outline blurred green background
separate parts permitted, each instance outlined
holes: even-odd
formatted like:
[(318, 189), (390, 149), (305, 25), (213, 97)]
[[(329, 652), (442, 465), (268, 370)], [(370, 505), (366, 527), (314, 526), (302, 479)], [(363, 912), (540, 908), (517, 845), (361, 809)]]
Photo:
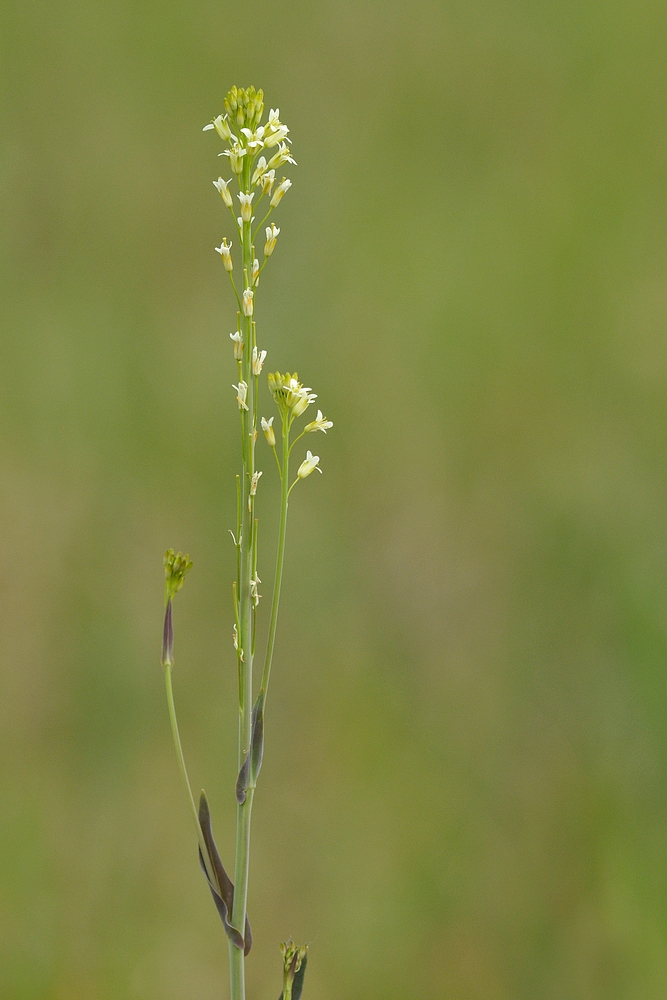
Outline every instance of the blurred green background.
[[(213, 1000), (227, 995), (227, 946), (202, 878), (170, 740), (159, 659), (163, 551), (170, 545), (190, 553), (196, 565), (176, 606), (176, 697), (193, 782), (207, 788), (223, 857), (232, 857), (236, 680), (229, 608), (237, 435), (230, 343), (235, 309), (215, 245), (232, 233), (211, 180), (220, 173), (219, 140), (200, 129), (217, 114), (230, 84), (261, 86), (290, 128), (298, 167), (277, 219), (282, 234), (260, 290), (258, 330), (271, 369), (297, 369), (336, 426), (316, 443), (324, 470), (293, 493), (286, 577), (261, 785), (256, 801), (249, 905), (256, 942), (248, 964), (249, 1000), (279, 996), (281, 939), (311, 942), (306, 1000), (664, 1000), (667, 988), (667, 19), (658, 2), (442, 0), (230, 4), (208, 0), (9, 0), (0, 12), (1, 516), (3, 561), (0, 633), (0, 996), (13, 1000)], [(263, 450), (260, 576), (269, 582), (277, 516), (272, 458)]]

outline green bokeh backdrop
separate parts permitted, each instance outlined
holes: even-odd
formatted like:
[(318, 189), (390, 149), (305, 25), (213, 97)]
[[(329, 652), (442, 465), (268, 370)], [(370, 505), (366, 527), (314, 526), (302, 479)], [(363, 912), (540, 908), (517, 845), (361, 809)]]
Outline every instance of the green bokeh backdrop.
[[(217, 113), (230, 84), (261, 86), (291, 130), (298, 167), (279, 214), (280, 240), (259, 292), (258, 331), (272, 367), (299, 371), (336, 427), (316, 442), (324, 470), (295, 491), (264, 766), (255, 811), (250, 900), (256, 943), (248, 968), (250, 1000), (279, 996), (279, 941), (291, 935), (312, 945), (304, 1000), (664, 1000), (667, 988), (667, 21), (659, 3), (586, 0), (351, 0), (233, 5), (215, 0), (9, 0), (0, 12), (1, 514), (4, 565), (0, 611), (0, 996), (13, 1000), (216, 1000), (227, 995), (227, 946), (202, 878), (170, 741), (159, 660), (163, 552), (168, 545), (188, 551), (196, 564), (176, 605), (176, 695), (192, 777), (208, 791), (223, 856), (232, 852), (235, 720), (230, 601), (237, 433), (230, 344), (235, 310), (215, 246), (231, 232), (215, 190), (220, 142), (200, 128)], [(260, 576), (268, 582), (277, 521), (272, 459), (263, 452)]]

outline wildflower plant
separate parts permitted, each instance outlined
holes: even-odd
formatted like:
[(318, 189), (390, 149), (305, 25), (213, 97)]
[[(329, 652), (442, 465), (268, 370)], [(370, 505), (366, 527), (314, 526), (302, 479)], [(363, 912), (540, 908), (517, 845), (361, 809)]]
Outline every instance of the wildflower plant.
[[(232, 385), (240, 428), (240, 471), (236, 478), (237, 510), (235, 530), (230, 530), (236, 553), (236, 578), (232, 584), (232, 641), (238, 668), (238, 775), (236, 783), (236, 847), (233, 882), (224, 867), (213, 837), (209, 806), (203, 790), (196, 805), (181, 746), (172, 690), (173, 646), (172, 602), (192, 564), (188, 557), (169, 549), (165, 556), (165, 611), (162, 655), (170, 720), (179, 765), (196, 829), (200, 863), (229, 942), (231, 1000), (245, 1000), (245, 959), (253, 943), (247, 912), (251, 812), (264, 752), (264, 722), (276, 635), (285, 550), (288, 504), (292, 489), (319, 467), (319, 458), (308, 449), (294, 472), (291, 466), (292, 451), (303, 436), (334, 426), (318, 409), (316, 418), (307, 420), (317, 394), (300, 382), (297, 373), (268, 373), (268, 390), (278, 413), (266, 418), (259, 411), (260, 378), (268, 352), (258, 347), (256, 319), (259, 279), (276, 249), (281, 229), (270, 218), (291, 187), (291, 179), (279, 175), (285, 165), (296, 166), (290, 147), (289, 128), (280, 121), (278, 109), (270, 111), (264, 123), (263, 91), (232, 87), (224, 102), (225, 111), (204, 127), (227, 143), (221, 153), (233, 177), (212, 182), (231, 215), (231, 238), (223, 237), (218, 251), (236, 301), (236, 329), (230, 333), (232, 361), (238, 381)], [(266, 645), (261, 672), (255, 668), (257, 624), (262, 597), (258, 572), (258, 522), (254, 508), (264, 470), (258, 469), (259, 447), (272, 451), (281, 486), (278, 539)], [(308, 950), (289, 941), (281, 946), (284, 967), (282, 1000), (300, 1000)], [(264, 243), (261, 264), (254, 248)]]

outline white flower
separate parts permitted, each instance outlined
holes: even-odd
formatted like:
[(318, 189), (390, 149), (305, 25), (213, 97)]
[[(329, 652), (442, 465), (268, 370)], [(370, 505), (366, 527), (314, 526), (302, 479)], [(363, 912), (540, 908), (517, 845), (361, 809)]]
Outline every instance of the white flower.
[(251, 480), (250, 492), (250, 496), (255, 496), (259, 479), (263, 473), (261, 471), (257, 471), (253, 473)]
[(279, 119), (279, 109), (270, 109), (268, 120), (268, 127), (275, 129), (280, 127), (281, 123)]
[(221, 255), (225, 269), (230, 273), (233, 269), (233, 264), (230, 253), (232, 244), (230, 240), (229, 246), (224, 238), (220, 247), (215, 247), (215, 250)]
[(231, 195), (229, 191), (228, 186), (232, 181), (224, 181), (222, 177), (219, 177), (217, 181), (213, 181), (214, 187), (219, 191), (224, 202), (228, 207), (232, 207), (233, 204)]
[(264, 250), (264, 256), (268, 257), (272, 254), (276, 244), (277, 237), (280, 232), (280, 228), (275, 226), (273, 223), (268, 227), (266, 227), (266, 242)]
[(270, 205), (273, 209), (277, 206), (286, 192), (291, 187), (292, 183), (291, 180), (283, 178), (283, 179), (276, 189), (271, 200)]
[(298, 478), (303, 479), (310, 475), (315, 468), (321, 474), (322, 470), (318, 468), (319, 456), (313, 456), (311, 452), (307, 451), (306, 459), (302, 463), (298, 470), (297, 474)]
[(230, 157), (230, 165), (233, 173), (240, 175), (243, 169), (242, 159), (248, 151), (236, 141), (231, 149), (226, 150), (219, 154)]
[(241, 217), (244, 222), (250, 222), (252, 215), (252, 202), (254, 197), (254, 193), (248, 194), (241, 192), (237, 195), (241, 205)]
[(253, 174), (251, 183), (254, 187), (261, 179), (263, 174), (266, 170), (267, 166), (266, 160), (264, 156), (260, 156), (257, 162), (256, 168)]
[(247, 288), (243, 291), (242, 306), (242, 310), (245, 316), (249, 317), (253, 315), (253, 301), (254, 295), (252, 289)]
[(269, 446), (274, 447), (276, 442), (275, 435), (272, 425), (274, 419), (273, 415), (268, 421), (262, 417), (261, 420), (261, 426)]
[(243, 409), (248, 410), (249, 408), (246, 402), (248, 387), (247, 383), (241, 380), (238, 385), (231, 386), (237, 391), (237, 400), (239, 405), (239, 409)]
[(327, 429), (332, 427), (333, 423), (325, 418), (320, 410), (318, 408), (316, 419), (304, 427), (304, 432), (314, 432), (319, 430), (326, 434)]
[(267, 170), (263, 175), (261, 179), (261, 185), (263, 194), (267, 195), (271, 193), (271, 190), (275, 181), (275, 170)]
[(263, 126), (259, 126), (254, 134), (249, 128), (242, 128), (241, 131), (246, 137), (248, 147), (252, 149), (260, 148), (264, 145), (263, 138), (265, 130)]
[(268, 164), (269, 168), (277, 168), (286, 162), (297, 165), (295, 160), (292, 157), (289, 149), (285, 143), (281, 143), (279, 149), (270, 160)]
[(241, 332), (238, 331), (229, 335), (233, 343), (235, 360), (241, 360), (244, 344)]
[(255, 258), (253, 261), (251, 276), (251, 283), (255, 288), (258, 284), (259, 280), (259, 261)]
[(267, 353), (266, 349), (258, 352), (257, 346), (254, 346), (252, 354), (252, 369), (254, 375), (260, 375)]
[(232, 140), (232, 133), (226, 116), (219, 115), (215, 120), (203, 127), (203, 131), (215, 129), (223, 140), (228, 141)]

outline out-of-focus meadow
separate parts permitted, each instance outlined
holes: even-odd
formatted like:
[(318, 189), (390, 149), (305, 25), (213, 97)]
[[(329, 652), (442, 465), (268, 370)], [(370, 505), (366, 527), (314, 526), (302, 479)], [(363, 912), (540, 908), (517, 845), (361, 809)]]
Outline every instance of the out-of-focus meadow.
[[(667, 24), (660, 3), (482, 0), (257, 3), (9, 0), (0, 13), (1, 486), (2, 558), (0, 729), (0, 995), (11, 1000), (215, 1000), (228, 994), (223, 934), (200, 872), (170, 738), (159, 662), (163, 551), (170, 545), (190, 553), (196, 565), (176, 603), (176, 696), (193, 782), (207, 788), (223, 857), (232, 857), (236, 682), (230, 612), (237, 432), (230, 342), (236, 313), (215, 246), (231, 229), (211, 180), (220, 173), (219, 139), (202, 131), (232, 84), (259, 86), (290, 127), (298, 166), (278, 217), (280, 242), (262, 281), (257, 330), (271, 369), (297, 369), (336, 426), (316, 443), (324, 471), (293, 493), (283, 607), (254, 825), (250, 909), (256, 943), (248, 967), (250, 1000), (279, 995), (281, 939), (311, 942), (306, 1000), (665, 1000), (667, 983)], [(276, 524), (274, 459), (263, 449), (260, 576), (269, 581)]]

